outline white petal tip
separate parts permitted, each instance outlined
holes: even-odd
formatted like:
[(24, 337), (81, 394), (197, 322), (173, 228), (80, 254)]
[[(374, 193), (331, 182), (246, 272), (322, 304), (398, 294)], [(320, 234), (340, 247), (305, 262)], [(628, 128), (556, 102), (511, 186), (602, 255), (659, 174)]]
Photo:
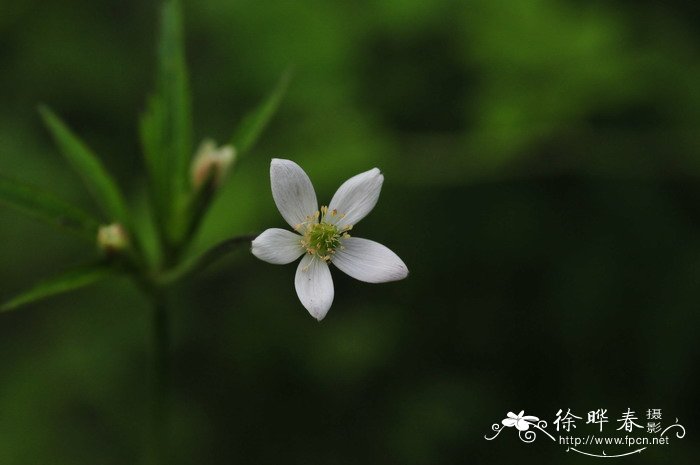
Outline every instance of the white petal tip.
[[(329, 299), (326, 295), (326, 297), (319, 300), (310, 301), (307, 299), (302, 300), (302, 304), (308, 312), (316, 321), (321, 322), (325, 318), (329, 311), (333, 300), (332, 294)], [(332, 287), (330, 292), (333, 292)]]
[[(309, 313), (316, 321), (320, 323), (326, 316), (329, 310), (330, 310), (330, 306), (327, 308), (314, 307), (310, 308), (305, 305), (304, 306)], [(303, 301), (302, 304), (304, 304)]]
[(298, 164), (292, 161), (292, 160), (280, 158), (272, 158), (270, 163), (271, 167), (275, 166), (286, 165), (291, 165), (298, 166)]
[(399, 281), (407, 278), (409, 274), (409, 271), (405, 265), (401, 264), (402, 265), (397, 265), (391, 270), (387, 270), (386, 275), (382, 278), (377, 279), (374, 283), (379, 283), (392, 282)]
[(405, 264), (402, 264), (402, 266), (398, 267), (395, 281), (402, 280), (407, 278), (409, 274), (409, 271)]

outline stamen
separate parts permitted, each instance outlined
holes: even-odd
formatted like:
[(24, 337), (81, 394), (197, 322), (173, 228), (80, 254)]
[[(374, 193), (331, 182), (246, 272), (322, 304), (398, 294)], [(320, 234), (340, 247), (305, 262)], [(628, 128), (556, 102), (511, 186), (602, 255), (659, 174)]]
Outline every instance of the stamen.
[[(327, 206), (322, 206), (309, 220), (301, 225), (303, 228), (303, 237), (301, 242), (307, 253), (315, 258), (323, 259), (327, 264), (331, 261), (336, 251), (341, 245), (340, 240), (350, 236), (346, 233), (353, 227), (349, 225), (341, 228), (336, 225), (336, 219), (339, 215), (337, 209), (330, 211)], [(333, 221), (326, 220), (334, 217)], [(340, 219), (344, 216), (340, 214)]]

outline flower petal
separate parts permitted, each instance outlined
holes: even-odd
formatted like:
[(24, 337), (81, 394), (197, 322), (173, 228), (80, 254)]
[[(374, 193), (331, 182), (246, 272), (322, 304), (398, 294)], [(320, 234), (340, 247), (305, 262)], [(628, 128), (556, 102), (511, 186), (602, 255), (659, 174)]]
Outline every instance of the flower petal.
[(518, 419), (515, 424), (516, 428), (520, 431), (527, 431), (529, 428), (530, 424), (526, 421), (525, 421), (521, 418), (522, 419)]
[(292, 262), (301, 256), (305, 250), (301, 244), (301, 236), (295, 233), (285, 230), (277, 228), (272, 228), (265, 231), (253, 240), (252, 245), (252, 253), (258, 258), (269, 263), (276, 264), (287, 264)]
[(349, 179), (341, 185), (334, 195), (329, 205), (329, 211), (337, 210), (340, 215), (335, 223), (341, 227), (349, 225), (355, 225), (371, 211), (377, 203), (383, 182), (384, 178), (378, 168), (374, 168), (370, 170), (357, 175)]
[(352, 277), (361, 281), (372, 283), (379, 283), (399, 280), (405, 278), (408, 274), (408, 269), (402, 260), (392, 251), (379, 243), (366, 239), (351, 237), (342, 240), (341, 245), (333, 256), (332, 263), (342, 271)]
[(318, 210), (318, 204), (313, 186), (309, 178), (300, 166), (290, 160), (272, 159), (270, 167), (271, 188), (273, 197), (278, 209), (283, 217), (292, 228), (296, 227), (307, 220), (307, 216), (312, 215)]
[(511, 418), (507, 418), (502, 420), (502, 424), (507, 427), (511, 427), (515, 425), (516, 423), (516, 419)]
[(320, 321), (324, 318), (332, 304), (334, 296), (334, 288), (330, 270), (326, 262), (313, 255), (306, 255), (302, 258), (297, 269), (295, 279), (295, 287), (300, 301), (313, 317)]

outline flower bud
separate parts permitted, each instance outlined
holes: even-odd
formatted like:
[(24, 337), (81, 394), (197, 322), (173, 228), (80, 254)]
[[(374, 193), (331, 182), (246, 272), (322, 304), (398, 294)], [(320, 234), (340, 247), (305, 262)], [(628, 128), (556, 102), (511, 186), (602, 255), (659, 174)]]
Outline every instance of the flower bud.
[(214, 141), (206, 139), (200, 145), (191, 166), (191, 177), (192, 185), (196, 191), (201, 188), (206, 182), (212, 182), (214, 187), (219, 187), (225, 178), (226, 174), (236, 158), (236, 153), (234, 147), (226, 145), (217, 148)]
[(112, 254), (120, 252), (129, 247), (129, 237), (124, 227), (118, 223), (112, 223), (112, 224), (100, 226), (97, 236), (97, 242), (100, 250), (108, 254)]

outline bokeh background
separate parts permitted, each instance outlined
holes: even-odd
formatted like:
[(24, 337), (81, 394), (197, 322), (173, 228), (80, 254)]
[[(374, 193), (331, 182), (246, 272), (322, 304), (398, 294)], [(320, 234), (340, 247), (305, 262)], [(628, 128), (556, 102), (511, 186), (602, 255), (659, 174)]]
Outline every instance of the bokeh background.
[[(483, 439), (508, 411), (525, 410), (550, 422), (561, 407), (585, 417), (586, 411), (606, 407), (612, 424), (628, 406), (642, 416), (648, 408), (663, 408), (665, 425), (679, 418), (689, 435), (627, 459), (625, 463), (692, 463), (697, 457), (698, 334), (700, 289), (700, 7), (693, 0), (463, 0), (299, 1), (205, 0), (185, 2), (188, 58), (194, 95), (197, 137), (226, 141), (243, 113), (265, 95), (288, 64), (296, 73), (280, 111), (258, 146), (237, 167), (210, 214), (195, 247), (200, 250), (232, 235), (285, 226), (269, 194), (268, 164), (271, 157), (293, 158), (309, 172), (321, 199), (329, 199), (343, 179), (377, 165), (387, 178), (377, 209), (356, 228), (356, 234), (386, 243), (404, 259), (412, 273), (406, 281), (382, 285), (362, 284), (335, 272), (336, 300), (327, 318), (320, 325), (307, 314), (293, 292), (294, 266), (276, 267), (257, 260), (243, 249), (176, 291), (173, 359), (175, 383), (172, 463), (405, 464), (468, 463), (589, 463), (597, 459), (574, 455), (542, 438), (527, 446), (508, 430), (492, 443)], [(95, 209), (75, 175), (65, 166), (36, 117), (36, 104), (49, 103), (88, 141), (115, 174), (136, 209), (143, 205), (144, 178), (135, 123), (153, 83), (158, 4), (152, 0), (0, 1), (0, 173), (30, 181), (90, 209)], [(126, 279), (116, 280), (42, 302), (0, 317), (0, 464), (138, 464), (145, 435), (149, 372), (149, 307)], [(97, 255), (95, 248), (0, 206), (0, 298), (5, 299), (34, 282)]]

